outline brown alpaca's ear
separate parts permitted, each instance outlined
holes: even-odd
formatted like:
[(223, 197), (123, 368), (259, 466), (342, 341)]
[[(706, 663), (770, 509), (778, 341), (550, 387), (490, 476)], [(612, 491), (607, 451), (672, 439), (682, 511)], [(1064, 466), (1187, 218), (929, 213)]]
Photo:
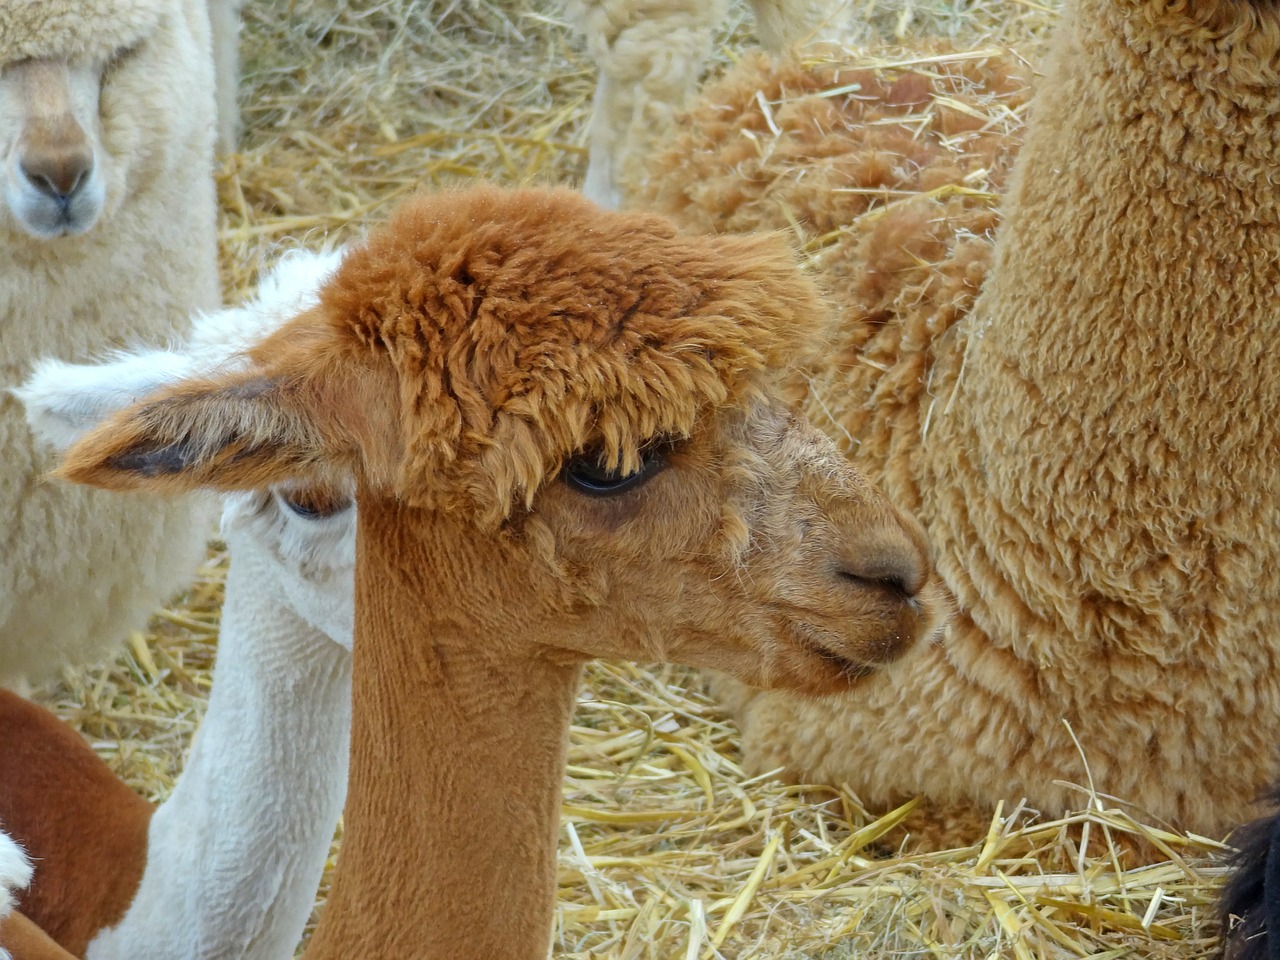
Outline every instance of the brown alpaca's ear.
[(174, 493), (198, 489), (253, 489), (288, 480), (332, 475), (335, 471), (312, 413), (317, 404), (303, 402), (295, 385), (250, 371), (207, 380), (189, 380), (167, 388), (122, 411), (76, 442), (66, 453), (56, 475), (70, 481), (113, 490), (143, 490)]

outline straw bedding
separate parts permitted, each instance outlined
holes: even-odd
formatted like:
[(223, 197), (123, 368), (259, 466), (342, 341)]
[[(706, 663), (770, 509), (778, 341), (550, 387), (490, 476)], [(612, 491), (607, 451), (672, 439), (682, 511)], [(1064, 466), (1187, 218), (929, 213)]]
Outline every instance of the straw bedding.
[[(1133, 821), (1081, 784), (1080, 813), (1061, 822), (1039, 822), (1031, 810), (999, 810), (963, 849), (919, 853), (899, 824), (911, 810), (867, 811), (848, 792), (828, 787), (788, 787), (768, 778), (746, 781), (738, 766), (737, 735), (689, 670), (595, 663), (589, 667), (573, 732), (565, 790), (555, 951), (563, 957), (652, 958), (1055, 957), (1205, 957), (1215, 949), (1211, 902), (1222, 872), (1219, 844)], [(226, 160), (219, 177), (223, 277), (229, 302), (251, 288), (260, 264), (284, 245), (341, 242), (415, 188), (480, 176), (508, 183), (579, 181), (585, 161), (583, 138), (594, 76), (550, 0), (459, 0), (430, 7), (412, 0), (279, 0), (248, 5), (243, 41), (243, 152)], [(132, 786), (158, 801), (170, 792), (208, 694), (226, 563), (225, 549), (215, 541), (196, 582), (107, 668), (73, 671), (38, 696), (79, 729)], [(975, 0), (953, 8), (942, 0), (854, 0), (883, 36), (944, 35), (970, 47), (1012, 43), (1034, 63), (1054, 12), (1034, 0)], [(749, 19), (736, 7), (717, 44), (718, 71), (751, 45)], [(1165, 861), (1125, 871), (1112, 844), (1128, 833), (1161, 847)], [(834, 238), (810, 237), (815, 254)]]

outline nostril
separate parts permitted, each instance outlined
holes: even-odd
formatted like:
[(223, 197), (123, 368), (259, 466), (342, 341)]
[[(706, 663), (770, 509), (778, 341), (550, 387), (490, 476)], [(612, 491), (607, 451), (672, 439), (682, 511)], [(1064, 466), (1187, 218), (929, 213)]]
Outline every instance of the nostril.
[(914, 550), (904, 548), (884, 548), (870, 552), (867, 556), (842, 564), (838, 572), (843, 577), (865, 585), (869, 584), (889, 589), (905, 598), (914, 597), (924, 588), (928, 574), (925, 558)]
[(916, 591), (909, 590), (905, 581), (900, 577), (896, 576), (874, 577), (868, 577), (842, 570), (838, 574), (841, 578), (863, 587), (870, 586), (885, 589), (900, 596), (904, 599), (909, 599)]
[(66, 153), (57, 153), (41, 156), (24, 158), (21, 163), (22, 172), (33, 187), (50, 198), (63, 202), (69, 200), (87, 182), (92, 170), (92, 156), (75, 151)]

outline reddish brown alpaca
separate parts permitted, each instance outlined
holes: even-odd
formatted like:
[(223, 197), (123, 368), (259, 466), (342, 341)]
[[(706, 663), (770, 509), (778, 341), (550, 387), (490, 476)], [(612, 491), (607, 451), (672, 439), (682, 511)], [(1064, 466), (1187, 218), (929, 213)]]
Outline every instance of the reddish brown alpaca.
[(605, 214), (569, 191), (506, 193), (487, 188), (414, 200), (345, 262), (314, 308), (250, 351), (250, 371), (176, 385), (115, 418), (72, 450), (62, 472), (71, 479), (115, 489), (253, 488), (290, 479), (356, 478), (359, 508), (352, 761), (342, 862), (309, 958), (545, 958), (554, 897), (554, 855), (565, 739), (581, 662), (592, 656), (672, 660), (726, 671), (748, 682), (821, 694), (842, 689), (936, 631), (941, 612), (919, 533), (820, 436), (777, 399), (804, 346), (817, 341), (824, 309), (777, 237), (688, 238), (653, 216)]
[(15, 914), (0, 922), (0, 950), (7, 950), (15, 960), (48, 960), (83, 955), (90, 940), (101, 928), (120, 921), (146, 866), (147, 830), (153, 807), (124, 784), (86, 744), (80, 735), (47, 711), (7, 691), (0, 691), (0, 772), (0, 805), (7, 813), (2, 829), (17, 840), (39, 866), (41, 881), (18, 899), (27, 917)]

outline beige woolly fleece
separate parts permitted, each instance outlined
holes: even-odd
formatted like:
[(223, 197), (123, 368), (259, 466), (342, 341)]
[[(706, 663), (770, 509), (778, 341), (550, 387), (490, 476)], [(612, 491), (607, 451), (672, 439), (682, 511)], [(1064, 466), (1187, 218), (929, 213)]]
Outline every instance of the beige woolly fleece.
[(132, 47), (153, 33), (172, 5), (164, 0), (9, 0), (0, 7), (0, 65), (30, 58), (52, 58), (104, 62), (121, 50)]
[[(139, 342), (157, 342), (186, 330), (190, 313), (219, 305), (212, 158), (214, 111), (208, 15), (200, 0), (10, 0), (0, 6), (0, 36), (5, 58), (39, 54), (68, 57), (95, 56), (128, 44), (131, 52), (103, 76), (98, 120), (107, 197), (102, 219), (86, 234), (39, 242), (16, 226), (6, 208), (0, 213), (0, 386), (17, 386), (40, 356), (86, 361), (110, 349)], [(51, 453), (36, 447), (16, 399), (0, 396), (0, 515), (6, 519), (0, 537), (0, 683), (22, 676), (37, 680), (56, 671), (61, 663), (105, 656), (171, 594), (186, 585), (200, 557), (212, 518), (188, 504), (145, 497), (120, 498), (43, 479), (54, 463)]]
[[(804, 99), (793, 81), (773, 117), (782, 130), (762, 161), (740, 129), (758, 122), (757, 90), (773, 102), (772, 81), (742, 74), (707, 97), (681, 144), (658, 159), (664, 205), (699, 226), (725, 229), (808, 221), (825, 240), (824, 277), (847, 308), (839, 347), (814, 381), (813, 419), (844, 439), (855, 462), (926, 526), (939, 571), (956, 600), (957, 612), (944, 643), (919, 649), (846, 696), (822, 700), (737, 692), (750, 767), (784, 768), (805, 782), (843, 783), (877, 806), (922, 794), (933, 802), (933, 840), (942, 846), (979, 836), (998, 801), (1024, 802), (1049, 818), (1087, 803), (1086, 785), (1183, 829), (1216, 836), (1246, 817), (1257, 794), (1276, 774), (1280, 724), (1280, 481), (1273, 453), (1280, 444), (1280, 380), (1272, 361), (1280, 317), (1280, 186), (1273, 175), (1280, 132), (1280, 9), (1234, 0), (1074, 0), (1065, 12), (999, 217), (968, 178), (1006, 169), (1020, 131), (1000, 135), (992, 100), (1008, 77), (1008, 64), (974, 62), (977, 86), (918, 77), (877, 84), (846, 63), (840, 78), (857, 96)], [(852, 207), (883, 186), (884, 194), (934, 192), (860, 217)], [(967, 118), (954, 105), (984, 95)], [(957, 67), (931, 63), (930, 74), (957, 73)]]

